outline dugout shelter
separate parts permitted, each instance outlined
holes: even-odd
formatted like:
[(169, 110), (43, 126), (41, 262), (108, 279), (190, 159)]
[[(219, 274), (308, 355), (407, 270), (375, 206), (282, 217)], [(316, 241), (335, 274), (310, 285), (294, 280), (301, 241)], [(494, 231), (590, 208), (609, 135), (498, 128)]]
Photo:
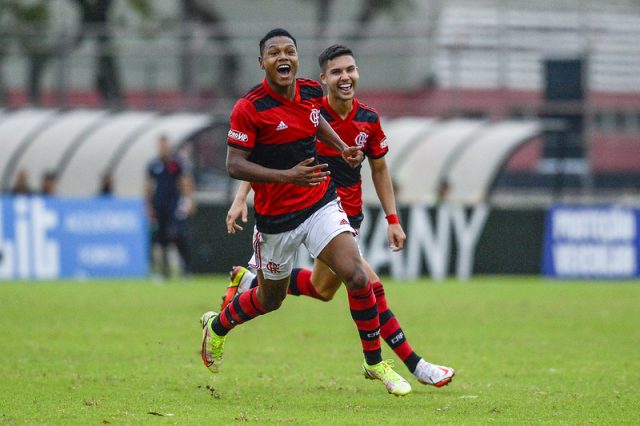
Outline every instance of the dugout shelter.
[[(206, 114), (196, 113), (179, 113), (163, 114), (154, 112), (93, 110), (89, 109), (57, 110), (27, 108), (18, 110), (0, 110), (0, 185), (4, 193), (8, 193), (20, 170), (27, 170), (32, 188), (46, 171), (55, 171), (58, 177), (58, 194), (62, 196), (87, 197), (96, 195), (101, 176), (109, 170), (116, 182), (114, 196), (143, 196), (145, 169), (147, 162), (157, 154), (157, 141), (160, 135), (167, 135), (174, 150), (203, 134), (211, 135), (208, 144), (222, 149), (213, 150), (220, 157), (224, 151), (224, 134), (219, 130), (229, 125), (223, 120), (217, 120)], [(527, 142), (539, 136), (542, 131), (542, 123), (536, 120), (518, 120), (492, 121), (476, 119), (441, 119), (417, 117), (383, 119), (383, 127), (388, 137), (390, 150), (386, 158), (397, 190), (399, 204), (431, 204), (436, 201), (439, 188), (446, 181), (448, 188), (448, 201), (466, 205), (474, 205), (487, 199), (496, 177), (514, 151)], [(363, 165), (364, 195), (365, 202), (378, 203), (366, 161)], [(213, 175), (226, 180), (223, 158), (218, 158), (209, 168), (218, 168)], [(197, 146), (192, 152), (194, 157), (202, 156)]]

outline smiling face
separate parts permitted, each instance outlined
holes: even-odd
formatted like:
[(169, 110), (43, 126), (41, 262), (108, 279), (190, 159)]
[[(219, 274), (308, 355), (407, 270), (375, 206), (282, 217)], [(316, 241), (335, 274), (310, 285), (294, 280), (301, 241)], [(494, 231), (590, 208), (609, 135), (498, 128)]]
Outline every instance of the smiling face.
[(359, 74), (354, 57), (350, 55), (344, 55), (333, 58), (327, 61), (323, 71), (320, 75), (321, 80), (326, 86), (330, 100), (349, 101), (355, 97), (355, 91), (359, 78)]
[(270, 86), (277, 92), (281, 94), (288, 94), (291, 89), (295, 87), (295, 81), (298, 68), (298, 56), (296, 47), (293, 41), (289, 37), (283, 36), (276, 36), (267, 40), (259, 58), (260, 67), (265, 70), (266, 79)]

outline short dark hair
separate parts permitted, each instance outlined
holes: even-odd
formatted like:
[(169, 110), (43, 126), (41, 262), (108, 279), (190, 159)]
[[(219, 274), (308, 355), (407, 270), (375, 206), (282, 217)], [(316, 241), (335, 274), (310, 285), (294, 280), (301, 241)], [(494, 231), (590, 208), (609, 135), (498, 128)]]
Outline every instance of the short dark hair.
[(259, 45), (260, 55), (262, 55), (263, 50), (267, 41), (272, 38), (281, 36), (290, 38), (293, 42), (297, 49), (297, 44), (296, 40), (287, 30), (280, 28), (276, 28), (271, 30), (260, 40)]
[(347, 47), (343, 45), (335, 44), (328, 47), (319, 55), (318, 60), (321, 69), (324, 70), (325, 67), (328, 61), (341, 56), (351, 56), (355, 58), (352, 50)]

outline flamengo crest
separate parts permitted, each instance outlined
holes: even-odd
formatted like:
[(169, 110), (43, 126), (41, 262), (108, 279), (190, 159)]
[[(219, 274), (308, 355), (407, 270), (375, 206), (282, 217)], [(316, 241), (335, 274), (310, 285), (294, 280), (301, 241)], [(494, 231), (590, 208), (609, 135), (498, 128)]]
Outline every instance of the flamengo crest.
[(320, 116), (320, 110), (314, 108), (311, 111), (310, 116), (309, 118), (316, 128), (317, 127), (319, 126)]
[(368, 138), (368, 134), (364, 132), (360, 132), (355, 138), (355, 140), (354, 140), (357, 146), (360, 148), (364, 147), (366, 143)]

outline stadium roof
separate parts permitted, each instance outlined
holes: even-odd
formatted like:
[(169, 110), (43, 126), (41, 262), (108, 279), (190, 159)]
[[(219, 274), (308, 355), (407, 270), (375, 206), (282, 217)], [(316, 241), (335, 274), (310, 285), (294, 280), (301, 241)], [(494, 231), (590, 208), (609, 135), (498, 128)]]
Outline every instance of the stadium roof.
[[(160, 135), (166, 134), (174, 149), (214, 124), (207, 114), (185, 113), (164, 114), (134, 111), (114, 112), (99, 110), (67, 110), (22, 109), (13, 111), (0, 110), (0, 182), (3, 192), (8, 192), (13, 184), (19, 171), (24, 169), (30, 174), (32, 187), (44, 172), (55, 171), (58, 176), (58, 193), (63, 196), (94, 196), (97, 192), (101, 176), (110, 170), (117, 185), (115, 194), (121, 196), (142, 196), (146, 163), (157, 154), (157, 141)], [(430, 204), (436, 201), (438, 190), (444, 181), (448, 184), (448, 201), (464, 204), (473, 204), (485, 200), (497, 174), (515, 149), (541, 133), (541, 123), (536, 121), (507, 121), (493, 122), (482, 120), (460, 119), (443, 120), (411, 117), (384, 120), (383, 126), (388, 137), (390, 148), (387, 160), (397, 191), (398, 202), (403, 204), (418, 203)], [(363, 195), (365, 202), (377, 203), (377, 198), (366, 161), (363, 165)]]
[(0, 116), (0, 137), (2, 153), (0, 157), (0, 184), (3, 192), (9, 192), (20, 170), (26, 170), (30, 176), (32, 189), (45, 171), (55, 171), (58, 177), (58, 194), (65, 196), (92, 196), (97, 193), (101, 177), (106, 172), (110, 170), (117, 185), (116, 196), (140, 196), (143, 192), (146, 163), (157, 154), (157, 141), (160, 135), (167, 135), (171, 145), (175, 148), (199, 131), (207, 127), (210, 122), (208, 115), (188, 113), (164, 114), (145, 112), (112, 112), (97, 110), (72, 110), (66, 111), (31, 109), (10, 112), (4, 111)]
[[(432, 204), (437, 201), (439, 188), (445, 181), (448, 188), (446, 199), (450, 202), (467, 205), (472, 205), (485, 200), (499, 171), (517, 148), (539, 135), (542, 130), (542, 124), (538, 121), (492, 121), (464, 119), (438, 120), (427, 118), (385, 120), (383, 124), (389, 141), (390, 150), (387, 156), (387, 161), (396, 190), (396, 198), (399, 204)], [(377, 197), (366, 162), (363, 166), (363, 197), (366, 203), (377, 203)]]

